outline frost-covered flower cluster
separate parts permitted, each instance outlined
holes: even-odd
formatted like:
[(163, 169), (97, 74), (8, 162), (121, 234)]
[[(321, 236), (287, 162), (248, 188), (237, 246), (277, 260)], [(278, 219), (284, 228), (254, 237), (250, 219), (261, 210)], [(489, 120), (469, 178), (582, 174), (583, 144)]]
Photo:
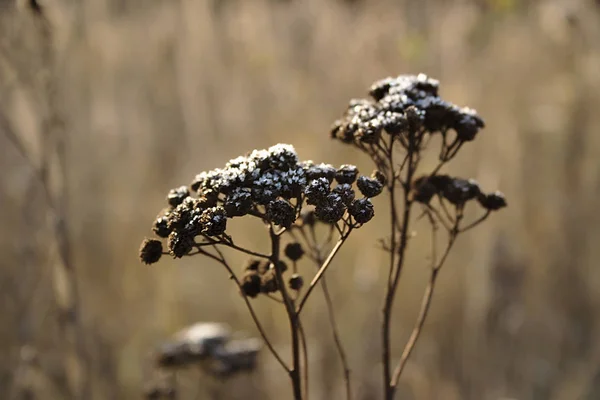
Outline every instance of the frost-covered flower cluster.
[[(254, 150), (250, 154), (230, 160), (224, 167), (198, 174), (189, 186), (183, 186), (170, 190), (167, 196), (168, 207), (154, 220), (153, 231), (158, 237), (166, 239), (168, 252), (177, 259), (188, 254), (198, 245), (195, 238), (200, 237), (212, 242), (218, 242), (227, 238), (226, 232), (228, 219), (250, 215), (282, 228), (290, 228), (300, 216), (303, 206), (307, 204), (313, 206), (316, 218), (324, 223), (333, 224), (340, 221), (357, 227), (369, 221), (374, 215), (373, 206), (369, 199), (381, 193), (384, 184), (377, 173), (372, 177), (358, 176), (358, 169), (352, 165), (342, 165), (339, 169), (327, 164), (316, 164), (311, 161), (300, 162), (293, 146), (285, 144), (278, 144), (264, 150)], [(145, 263), (157, 262), (162, 250), (162, 243), (154, 239), (145, 241), (140, 251)], [(352, 185), (355, 183), (363, 197), (358, 199)]]
[(331, 136), (346, 143), (353, 143), (359, 145), (379, 143), (383, 133), (401, 141), (406, 148), (412, 143), (420, 143), (423, 134), (441, 132), (444, 136), (450, 130), (454, 131), (458, 142), (473, 141), (480, 128), (484, 128), (484, 122), (473, 109), (459, 107), (440, 98), (438, 94), (439, 82), (423, 74), (418, 75), (401, 75), (395, 78), (388, 78), (375, 82), (370, 89), (369, 93), (372, 99), (352, 100), (343, 118), (335, 122), (331, 132)]

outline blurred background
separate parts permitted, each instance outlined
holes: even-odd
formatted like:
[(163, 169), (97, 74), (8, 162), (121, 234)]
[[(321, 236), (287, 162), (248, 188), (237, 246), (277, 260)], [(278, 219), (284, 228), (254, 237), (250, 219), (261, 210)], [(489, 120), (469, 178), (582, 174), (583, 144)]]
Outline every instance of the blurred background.
[[(462, 236), (442, 273), (428, 322), (401, 382), (398, 399), (600, 400), (600, 216), (598, 212), (600, 189), (600, 2), (589, 0), (209, 0), (37, 0), (0, 0), (0, 331), (0, 399), (75, 399), (72, 387), (82, 388), (81, 399), (137, 399), (151, 376), (151, 350), (166, 337), (196, 321), (222, 321), (252, 337), (258, 334), (226, 272), (215, 263), (195, 257), (174, 262), (169, 258), (149, 267), (138, 262), (137, 251), (171, 188), (189, 183), (196, 173), (224, 165), (230, 158), (280, 142), (294, 144), (301, 158), (334, 164), (355, 163), (364, 173), (372, 170), (369, 160), (350, 147), (329, 139), (328, 129), (353, 97), (365, 97), (371, 82), (384, 77), (423, 72), (440, 80), (443, 99), (477, 109), (488, 125), (475, 142), (466, 145), (446, 172), (477, 179), (485, 191), (504, 191), (510, 206), (475, 230)], [(376, 220), (353, 234), (330, 270), (328, 280), (352, 370), (355, 399), (380, 399), (379, 324), (387, 257), (375, 244), (387, 231), (385, 203), (379, 199)], [(222, 382), (190, 369), (177, 376), (182, 399), (282, 399), (291, 396), (287, 377), (267, 351), (262, 351), (259, 370)], [(343, 380), (320, 292), (309, 303), (305, 323), (309, 339), (311, 399), (343, 398)], [(427, 230), (415, 224), (416, 235), (395, 307), (394, 354), (398, 357), (414, 323), (427, 274)], [(287, 355), (288, 329), (283, 312), (265, 299), (253, 301), (276, 347)], [(264, 248), (268, 245), (265, 231), (240, 224), (233, 235), (249, 247)], [(229, 259), (241, 269), (243, 257), (231, 254)]]

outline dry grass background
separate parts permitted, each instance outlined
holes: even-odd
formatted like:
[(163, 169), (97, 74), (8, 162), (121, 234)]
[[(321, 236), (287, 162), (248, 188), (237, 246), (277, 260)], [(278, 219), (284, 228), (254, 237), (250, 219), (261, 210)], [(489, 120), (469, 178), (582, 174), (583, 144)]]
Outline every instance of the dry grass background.
[[(328, 139), (328, 128), (352, 97), (364, 96), (370, 82), (392, 74), (425, 72), (441, 80), (445, 99), (476, 108), (489, 124), (478, 140), (467, 147), (449, 169), (478, 179), (486, 190), (500, 188), (509, 198), (509, 208), (476, 231), (463, 236), (443, 273), (427, 327), (404, 377), (399, 399), (541, 399), (600, 399), (600, 246), (600, 167), (600, 5), (591, 0), (352, 1), (332, 0), (91, 0), (87, 1), (45, 0), (42, 17), (30, 9), (30, 1), (1, 0), (0, 5), (0, 379), (0, 399), (63, 399), (73, 365), (73, 355), (84, 354), (83, 380), (89, 379), (93, 399), (137, 398), (148, 375), (148, 352), (162, 338), (197, 320), (217, 320), (254, 334), (253, 325), (225, 272), (212, 263), (194, 258), (181, 262), (166, 261), (149, 268), (138, 263), (136, 251), (168, 189), (188, 182), (197, 172), (222, 165), (230, 157), (279, 142), (293, 142), (302, 158), (335, 163), (354, 162), (368, 172), (369, 161), (353, 150)], [(358, 399), (375, 399), (380, 396), (379, 322), (384, 255), (373, 245), (386, 226), (384, 204), (380, 204), (377, 221), (353, 236), (332, 269), (329, 280), (353, 371)], [(287, 378), (265, 351), (259, 371), (223, 384), (190, 371), (179, 376), (184, 399), (287, 399)], [(313, 399), (341, 398), (342, 384), (321, 298), (312, 299), (307, 323), (312, 360), (311, 395)], [(394, 342), (398, 353), (411, 329), (426, 276), (425, 240), (417, 236), (397, 303)], [(259, 311), (278, 347), (285, 350), (287, 338), (284, 316), (259, 300)], [(250, 245), (266, 246), (260, 228), (239, 225), (237, 233)]]

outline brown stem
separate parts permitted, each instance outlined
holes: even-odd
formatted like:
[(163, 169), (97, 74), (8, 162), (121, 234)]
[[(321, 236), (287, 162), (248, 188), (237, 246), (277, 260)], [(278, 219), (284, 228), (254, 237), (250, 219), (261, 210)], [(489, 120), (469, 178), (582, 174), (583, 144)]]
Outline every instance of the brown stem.
[(272, 246), (271, 255), (271, 260), (276, 276), (278, 286), (283, 298), (285, 307), (288, 316), (291, 334), (292, 358), (293, 367), (289, 370), (289, 374), (292, 384), (294, 400), (302, 400), (302, 387), (300, 347), (300, 341), (299, 314), (295, 308), (294, 302), (287, 289), (281, 270), (278, 266), (279, 262), (280, 248), (280, 242), (281, 236), (276, 233), (271, 225), (269, 229)]
[[(394, 388), (390, 386), (391, 372), (391, 315), (396, 291), (404, 262), (408, 237), (408, 231), (412, 206), (412, 201), (410, 200), (408, 186), (412, 180), (416, 165), (413, 159), (413, 153), (409, 153), (407, 173), (404, 190), (404, 208), (400, 234), (400, 240), (397, 251), (398, 257), (394, 271), (390, 271), (390, 279), (386, 288), (386, 293), (382, 312), (383, 316), (382, 331), (382, 355), (384, 387), (384, 398), (387, 400), (393, 400)], [(391, 258), (395, 257), (396, 248), (392, 246), (392, 251)], [(396, 205), (394, 201), (391, 204), (392, 210), (395, 210)], [(390, 263), (390, 269), (392, 270), (394, 265)], [(395, 219), (391, 219), (394, 226)]]
[(303, 369), (302, 375), (303, 381), (303, 388), (305, 397), (304, 400), (308, 400), (309, 396), (309, 376), (308, 371), (309, 367), (308, 360), (308, 351), (305, 331), (301, 322), (299, 320), (299, 327), (301, 344)]
[(428, 314), (438, 274), (448, 255), (456, 239), (457, 233), (454, 231), (451, 235), (445, 251), (439, 263), (432, 268), (428, 283), (422, 300), (421, 307), (415, 326), (407, 343), (403, 351), (401, 358), (394, 371), (392, 379), (389, 384), (389, 389), (391, 392), (391, 397), (392, 399), (401, 375), (421, 333), (423, 326)]

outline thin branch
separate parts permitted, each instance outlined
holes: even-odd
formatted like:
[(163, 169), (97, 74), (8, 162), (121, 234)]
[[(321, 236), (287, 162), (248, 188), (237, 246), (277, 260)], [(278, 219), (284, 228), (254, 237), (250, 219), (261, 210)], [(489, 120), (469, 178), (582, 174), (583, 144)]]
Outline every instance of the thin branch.
[(321, 278), (335, 256), (338, 251), (344, 243), (352, 230), (352, 228), (349, 228), (348, 232), (340, 238), (328, 256), (311, 282), (308, 288), (306, 293), (300, 301), (296, 311), (299, 316), (306, 302), (312, 291)]
[(226, 246), (244, 253), (261, 258), (268, 259), (269, 259), (269, 256), (261, 253), (255, 252), (251, 250), (235, 245), (231, 239), (227, 240), (225, 239), (221, 242), (215, 241), (207, 237), (205, 237), (208, 241), (215, 242), (211, 244), (222, 244)]
[(326, 302), (328, 315), (333, 337), (343, 370), (346, 395), (346, 399), (352, 399), (351, 380), (350, 381), (351, 372), (347, 358), (340, 336), (335, 317), (333, 304), (327, 285), (325, 276), (323, 276), (321, 280), (321, 284)]
[(230, 275), (230, 277), (236, 284), (242, 295), (244, 301), (259, 332), (263, 340), (270, 351), (284, 369), (289, 373), (291, 370), (279, 354), (274, 348), (256, 314), (247, 296), (243, 293), (240, 281), (235, 274), (224, 257), (223, 253), (219, 249), (215, 244), (214, 248), (220, 256), (216, 256), (208, 252), (203, 249), (199, 249), (202, 254), (222, 264), (227, 270)]
[(407, 343), (403, 351), (401, 358), (394, 371), (393, 376), (389, 384), (392, 394), (398, 384), (401, 374), (412, 352), (421, 333), (425, 321), (429, 311), (437, 277), (439, 272), (445, 261), (458, 235), (454, 232), (450, 237), (444, 253), (439, 263), (432, 268), (428, 284), (423, 297), (420, 311), (415, 326)]
[(460, 233), (466, 232), (468, 230), (473, 228), (481, 223), (485, 220), (487, 219), (487, 218), (491, 213), (491, 211), (490, 210), (486, 210), (486, 213), (478, 219), (465, 227), (460, 229), (459, 230)]
[(303, 378), (304, 393), (305, 395), (304, 400), (308, 400), (309, 396), (309, 365), (307, 344), (305, 331), (301, 322), (302, 321), (298, 321), (298, 322), (302, 352), (303, 368), (302, 378)]

